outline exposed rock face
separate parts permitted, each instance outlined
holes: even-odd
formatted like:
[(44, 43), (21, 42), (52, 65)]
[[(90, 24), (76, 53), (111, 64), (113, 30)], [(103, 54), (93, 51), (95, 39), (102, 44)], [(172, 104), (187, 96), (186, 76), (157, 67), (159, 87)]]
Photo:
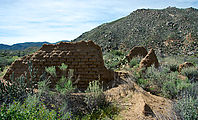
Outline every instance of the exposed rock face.
[(132, 58), (137, 56), (141, 56), (145, 57), (146, 56), (148, 52), (147, 51), (144, 47), (140, 46), (135, 46), (137, 47), (133, 47), (130, 52), (126, 57), (128, 61), (129, 62), (130, 62)]
[(189, 62), (185, 62), (185, 63), (179, 65), (178, 72), (181, 72), (183, 68), (191, 67), (195, 67), (194, 66), (193, 64)]
[[(28, 71), (28, 61), (31, 61), (35, 69), (38, 69), (37, 73), (37, 77), (41, 75), (45, 70), (45, 67), (56, 66), (60, 66), (63, 63), (67, 65), (68, 65), (68, 69), (73, 69), (74, 71), (73, 81), (79, 80), (76, 84), (79, 88), (86, 88), (89, 82), (95, 80), (100, 80), (104, 82), (107, 82), (113, 79), (114, 79), (114, 72), (106, 69), (104, 65), (101, 48), (97, 45), (90, 41), (86, 42), (82, 41), (80, 42), (72, 42), (74, 43), (67, 42), (63, 42), (56, 44), (45, 44), (36, 52), (32, 54), (15, 61), (11, 66), (7, 72), (4, 77), (4, 79), (9, 80), (9, 76), (14, 72), (14, 74), (15, 78), (20, 76), (20, 75), (24, 74), (25, 71)], [(57, 80), (51, 81), (51, 83), (55, 85), (56, 81), (60, 79), (62, 75), (61, 70), (57, 67), (56, 67), (57, 75)]]
[(146, 70), (148, 66), (149, 68), (153, 63), (155, 66), (155, 68), (159, 68), (159, 63), (156, 55), (154, 50), (152, 48), (147, 55), (141, 60), (139, 67), (140, 69), (145, 68)]

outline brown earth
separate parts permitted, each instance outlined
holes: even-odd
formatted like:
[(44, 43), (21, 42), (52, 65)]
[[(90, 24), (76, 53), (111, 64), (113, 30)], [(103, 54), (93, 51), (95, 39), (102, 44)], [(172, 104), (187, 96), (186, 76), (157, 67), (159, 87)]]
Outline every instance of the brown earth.
[(124, 78), (122, 79), (126, 82), (123, 84), (121, 84), (116, 87), (106, 91), (105, 94), (110, 97), (107, 98), (108, 100), (113, 102), (118, 105), (121, 109), (119, 116), (118, 114), (118, 119), (123, 120), (163, 120), (161, 119), (170, 120), (175, 120), (179, 119), (177, 118), (172, 105), (173, 104), (171, 100), (161, 97), (150, 94), (152, 93), (147, 92), (140, 87), (129, 78)]

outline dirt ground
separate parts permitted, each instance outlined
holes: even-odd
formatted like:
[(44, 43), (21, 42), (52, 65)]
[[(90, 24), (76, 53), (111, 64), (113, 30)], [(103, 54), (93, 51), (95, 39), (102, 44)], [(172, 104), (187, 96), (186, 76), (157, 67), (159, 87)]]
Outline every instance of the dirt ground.
[(105, 93), (108, 97), (108, 100), (118, 105), (121, 109), (118, 119), (121, 120), (175, 120), (179, 119), (176, 117), (174, 110), (173, 112), (172, 102), (171, 100), (161, 97), (150, 94), (152, 93), (147, 92), (141, 88), (135, 83), (131, 81), (130, 82), (123, 84), (117, 86), (119, 87), (115, 87), (106, 91)]

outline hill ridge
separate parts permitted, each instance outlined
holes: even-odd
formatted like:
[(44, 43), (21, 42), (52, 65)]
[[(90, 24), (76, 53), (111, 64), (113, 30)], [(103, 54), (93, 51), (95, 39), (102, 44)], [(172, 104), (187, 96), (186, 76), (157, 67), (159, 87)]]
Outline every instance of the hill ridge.
[[(142, 45), (148, 48), (152, 47), (156, 49), (160, 54), (169, 53), (175, 54), (180, 53), (187, 53), (190, 51), (197, 51), (197, 49), (191, 49), (191, 46), (197, 46), (198, 32), (197, 24), (198, 18), (198, 9), (194, 8), (187, 8), (185, 9), (173, 7), (169, 7), (164, 9), (138, 9), (134, 11), (127, 16), (111, 22), (109, 23), (105, 23), (89, 31), (84, 33), (72, 41), (88, 40), (92, 40), (98, 44), (102, 47), (104, 51), (112, 49), (119, 49), (122, 47), (129, 49), (137, 45)], [(185, 48), (185, 44), (186, 38), (191, 33), (191, 39), (197, 43), (190, 45)], [(169, 40), (174, 40), (170, 45), (166, 46), (165, 42)], [(185, 49), (189, 49), (188, 51), (182, 51)], [(171, 45), (175, 41), (174, 45)]]

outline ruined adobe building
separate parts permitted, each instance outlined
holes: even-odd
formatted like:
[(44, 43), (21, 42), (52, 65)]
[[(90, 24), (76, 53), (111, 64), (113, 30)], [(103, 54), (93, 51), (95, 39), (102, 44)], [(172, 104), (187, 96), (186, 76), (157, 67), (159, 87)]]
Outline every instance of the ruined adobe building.
[(129, 53), (126, 57), (129, 63), (134, 57), (140, 56), (145, 57), (148, 53), (146, 49), (142, 46), (136, 46), (132, 48)]
[(143, 68), (147, 69), (149, 67), (153, 64), (154, 64), (155, 68), (159, 68), (160, 64), (159, 63), (156, 55), (154, 50), (152, 48), (145, 57), (141, 60), (139, 65), (139, 69), (143, 69)]
[[(80, 42), (73, 42), (75, 43), (67, 42), (63, 42), (56, 44), (45, 44), (36, 52), (32, 54), (15, 61), (8, 70), (4, 77), (4, 79), (9, 80), (9, 76), (14, 72), (14, 77), (18, 77), (28, 70), (28, 61), (31, 61), (33, 65), (36, 69), (38, 69), (37, 73), (39, 77), (45, 70), (45, 67), (53, 66), (59, 66), (63, 63), (67, 65), (68, 65), (68, 69), (73, 69), (74, 71), (73, 81), (79, 80), (76, 84), (78, 88), (83, 88), (87, 87), (89, 82), (95, 80), (100, 80), (104, 82), (104, 83), (110, 81), (114, 79), (114, 72), (106, 69), (104, 65), (104, 63), (101, 48), (97, 45), (92, 42), (93, 41), (84, 42), (86, 41), (82, 41)], [(61, 78), (61, 70), (56, 67), (57, 73), (57, 77), (58, 79), (54, 81), (50, 81), (54, 84)]]

